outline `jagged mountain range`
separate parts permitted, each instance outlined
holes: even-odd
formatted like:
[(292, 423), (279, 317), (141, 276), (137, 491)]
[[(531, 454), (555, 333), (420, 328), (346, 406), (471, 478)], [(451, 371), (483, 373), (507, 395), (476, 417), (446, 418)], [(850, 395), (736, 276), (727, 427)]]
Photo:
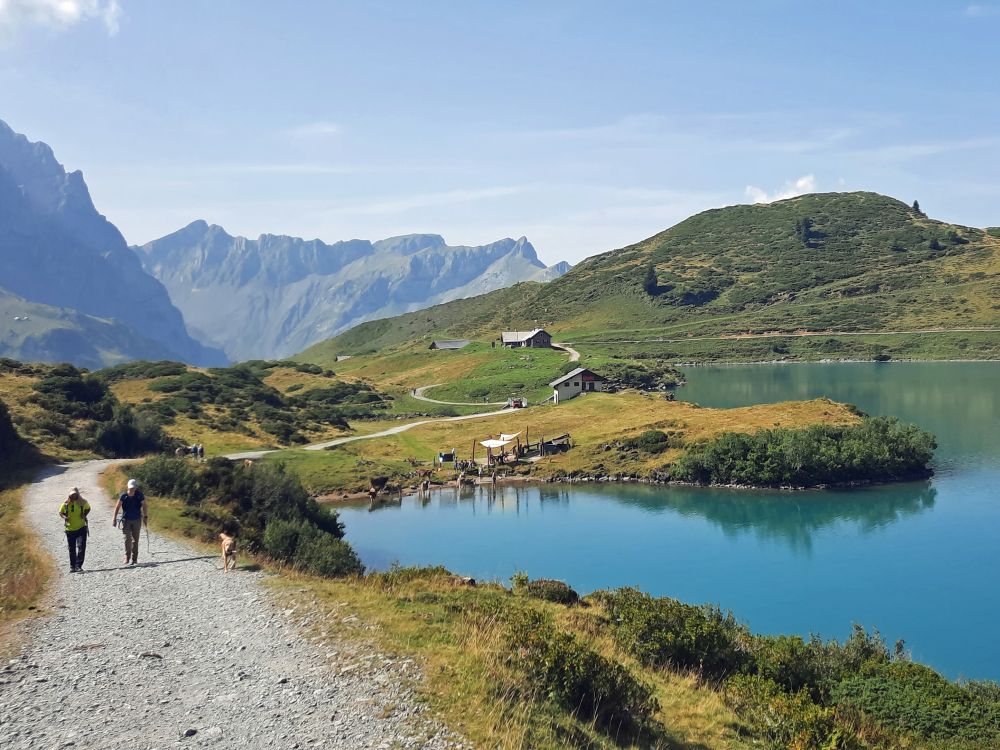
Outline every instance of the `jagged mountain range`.
[(133, 359), (171, 359), (207, 366), (227, 363), (227, 359), (264, 358), (289, 354), (359, 323), (493, 290), (525, 280), (546, 281), (567, 271), (567, 263), (545, 268), (526, 239), (501, 241), (480, 247), (449, 247), (438, 235), (411, 235), (374, 242), (355, 240), (331, 244), (266, 234), (255, 241), (233, 236), (202, 221), (139, 248), (130, 248), (117, 228), (96, 210), (81, 171), (67, 172), (46, 143), (31, 141), (0, 120), (0, 356), (37, 361), (68, 361), (91, 369)]
[(114, 225), (96, 210), (80, 171), (67, 173), (47, 144), (29, 141), (0, 120), (0, 313), (0, 354), (33, 359), (68, 360), (90, 367), (128, 359), (169, 357), (197, 364), (225, 363), (224, 353), (199, 344), (188, 333), (180, 311), (172, 304), (163, 285), (143, 270), (142, 264)]
[(413, 234), (376, 241), (352, 240), (333, 243), (265, 233), (255, 240), (228, 234), (222, 227), (198, 220), (172, 234), (135, 248), (146, 269), (167, 287), (174, 303), (181, 309), (193, 335), (206, 345), (223, 348), (233, 360), (280, 357), (292, 354), (365, 321), (397, 315), (455, 299), (471, 297), (524, 281), (548, 281), (564, 274), (570, 267), (565, 262), (546, 268), (527, 239), (505, 239), (483, 246), (449, 246), (439, 234)]

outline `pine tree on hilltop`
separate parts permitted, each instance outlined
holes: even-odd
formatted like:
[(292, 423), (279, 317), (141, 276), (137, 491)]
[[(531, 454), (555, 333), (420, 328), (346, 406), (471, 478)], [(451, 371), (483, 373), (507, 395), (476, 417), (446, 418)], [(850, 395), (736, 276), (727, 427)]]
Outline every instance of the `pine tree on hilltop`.
[(645, 277), (643, 283), (643, 287), (647, 294), (651, 296), (656, 296), (659, 288), (656, 272), (654, 266), (651, 264), (647, 266)]
[(918, 201), (915, 199), (912, 205), (912, 210), (916, 215), (921, 216), (925, 216), (921, 209)]

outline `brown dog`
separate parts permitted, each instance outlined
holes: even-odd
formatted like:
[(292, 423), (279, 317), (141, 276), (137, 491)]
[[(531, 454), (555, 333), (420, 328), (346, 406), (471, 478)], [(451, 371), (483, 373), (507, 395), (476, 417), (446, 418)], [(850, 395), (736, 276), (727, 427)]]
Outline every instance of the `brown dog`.
[(221, 541), (221, 546), (224, 572), (229, 572), (231, 562), (232, 570), (235, 570), (236, 564), (236, 539), (224, 533), (220, 533), (219, 537)]

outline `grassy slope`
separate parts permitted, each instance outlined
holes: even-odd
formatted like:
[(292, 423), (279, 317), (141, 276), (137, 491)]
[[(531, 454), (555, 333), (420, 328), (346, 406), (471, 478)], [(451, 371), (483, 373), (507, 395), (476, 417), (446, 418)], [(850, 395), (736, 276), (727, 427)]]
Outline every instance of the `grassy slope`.
[[(170, 356), (164, 347), (144, 337), (121, 322), (91, 316), (72, 309), (55, 307), (29, 301), (0, 288), (0, 353), (6, 357), (33, 361), (60, 362), (70, 359), (82, 366), (94, 368), (130, 360), (137, 352), (144, 352), (151, 356)], [(27, 317), (27, 321), (15, 319)]]
[[(494, 338), (500, 329), (544, 325), (558, 337), (578, 342), (584, 352), (588, 341), (756, 332), (914, 330), (929, 328), (995, 327), (1000, 324), (1000, 241), (980, 230), (940, 223), (912, 212), (904, 203), (872, 193), (813, 194), (766, 205), (736, 206), (704, 212), (640, 243), (590, 258), (559, 279), (545, 285), (523, 284), (476, 298), (454, 302), (386, 320), (364, 324), (300, 354), (302, 360), (327, 363), (340, 354), (356, 354), (444, 336)], [(958, 349), (947, 339), (937, 345), (939, 356), (975, 357), (982, 348), (995, 353), (1000, 333), (968, 338), (966, 349)], [(641, 289), (646, 267), (655, 265), (660, 287), (653, 297)], [(795, 222), (807, 217), (814, 223), (808, 245), (796, 233)], [(691, 355), (713, 350), (716, 344), (704, 344)]]
[[(679, 440), (694, 442), (724, 431), (752, 432), (760, 428), (803, 426), (816, 423), (847, 424), (859, 419), (848, 406), (824, 400), (773, 404), (733, 409), (709, 409), (682, 402), (669, 402), (659, 397), (627, 392), (616, 394), (592, 394), (555, 406), (540, 406), (504, 415), (421, 426), (394, 436), (344, 445), (331, 450), (314, 452), (288, 451), (275, 454), (268, 460), (280, 460), (296, 471), (309, 489), (320, 492), (365, 490), (371, 476), (384, 474), (402, 478), (414, 468), (406, 461), (409, 457), (428, 465), (438, 451), (457, 447), (461, 458), (470, 458), (472, 443), (503, 432), (529, 431), (531, 441), (571, 433), (574, 445), (573, 450), (544, 458), (531, 466), (531, 476), (542, 478), (564, 473), (591, 475), (616, 474), (645, 475), (676, 457), (681, 449), (675, 448), (654, 456), (602, 451), (599, 446), (654, 428), (676, 433)], [(477, 446), (477, 457), (483, 457), (485, 449)]]

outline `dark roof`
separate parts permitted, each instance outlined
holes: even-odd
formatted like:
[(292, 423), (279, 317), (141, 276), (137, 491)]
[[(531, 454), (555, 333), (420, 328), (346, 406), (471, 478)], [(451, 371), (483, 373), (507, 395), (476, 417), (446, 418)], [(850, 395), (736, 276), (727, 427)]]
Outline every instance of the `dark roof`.
[(470, 344), (470, 340), (440, 340), (438, 341), (433, 341), (431, 347), (438, 349), (460, 349)]
[(586, 368), (579, 367), (561, 377), (549, 383), (552, 388), (567, 380), (585, 373), (589, 373), (601, 381), (605, 380), (603, 377)]

